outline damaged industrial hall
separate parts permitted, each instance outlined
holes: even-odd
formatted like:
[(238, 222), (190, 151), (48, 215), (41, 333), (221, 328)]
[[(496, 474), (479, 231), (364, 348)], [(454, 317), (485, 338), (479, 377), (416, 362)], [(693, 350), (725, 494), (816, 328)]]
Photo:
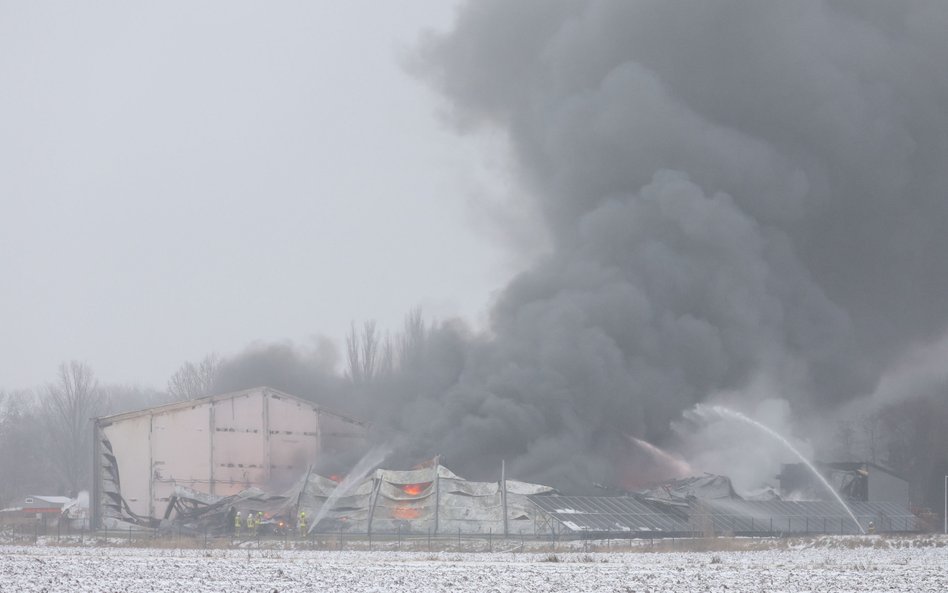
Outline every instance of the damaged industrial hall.
[(235, 514), (259, 516), (259, 530), (273, 532), (295, 526), (301, 513), (310, 518), (309, 530), (358, 533), (393, 532), (536, 533), (539, 510), (527, 497), (552, 493), (554, 488), (507, 479), (496, 482), (474, 482), (460, 478), (434, 458), (412, 470), (395, 471), (370, 467), (362, 474), (343, 475), (369, 448), (366, 423), (278, 390), (263, 387), (99, 418), (95, 422), (95, 480), (92, 498), (92, 525), (98, 529), (182, 529), (223, 533), (233, 530)]
[(385, 452), (371, 446), (368, 424), (281, 391), (263, 387), (99, 418), (95, 422), (95, 475), (91, 509), (92, 529), (135, 529), (212, 534), (260, 535), (333, 533), (358, 535), (385, 534), (478, 534), (583, 537), (598, 533), (647, 538), (702, 533), (725, 533), (761, 536), (808, 533), (858, 533), (877, 528), (892, 532), (913, 532), (924, 528), (908, 508), (899, 479), (875, 469), (876, 477), (869, 487), (870, 498), (850, 498), (852, 510), (816, 495), (801, 498), (791, 465), (784, 468), (784, 491), (749, 497), (736, 493), (728, 477), (707, 474), (665, 482), (647, 490), (610, 496), (567, 496), (550, 486), (511, 479), (501, 467), (496, 482), (470, 481), (454, 473), (435, 456), (409, 469), (384, 469)]

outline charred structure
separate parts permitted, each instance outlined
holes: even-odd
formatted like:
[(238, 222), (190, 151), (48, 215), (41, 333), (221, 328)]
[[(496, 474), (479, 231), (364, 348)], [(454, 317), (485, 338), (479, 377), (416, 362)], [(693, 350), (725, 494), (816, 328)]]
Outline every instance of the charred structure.
[(198, 532), (203, 530), (229, 532), (237, 515), (259, 517), (262, 522), (258, 527), (262, 533), (277, 533), (290, 527), (295, 533), (300, 527), (298, 518), (302, 512), (311, 522), (303, 527), (310, 533), (427, 533), (432, 535), (460, 533), (479, 534), (538, 534), (549, 529), (549, 521), (540, 520), (542, 513), (530, 499), (555, 493), (551, 487), (504, 479), (494, 482), (476, 482), (465, 480), (435, 460), (426, 467), (402, 471), (378, 469), (355, 483), (341, 496), (333, 496), (341, 484), (335, 480), (309, 472), (290, 488), (279, 494), (267, 493), (255, 488), (225, 497), (208, 496), (183, 487), (177, 487), (164, 517), (177, 525)]
[[(851, 502), (893, 502), (909, 508), (909, 482), (890, 470), (878, 464), (867, 462), (819, 462), (815, 464), (824, 476), (845, 499)], [(827, 494), (808, 469), (801, 464), (784, 464), (779, 478), (781, 494), (785, 499), (827, 500)]]

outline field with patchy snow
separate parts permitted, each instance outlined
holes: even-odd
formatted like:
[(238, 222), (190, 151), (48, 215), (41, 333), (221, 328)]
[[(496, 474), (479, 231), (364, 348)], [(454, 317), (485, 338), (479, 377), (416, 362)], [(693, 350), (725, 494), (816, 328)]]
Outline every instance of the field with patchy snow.
[(108, 547), (0, 546), (0, 592), (262, 592), (344, 591), (363, 592), (410, 591), (414, 593), (435, 592), (578, 591), (653, 592), (658, 591), (785, 592), (810, 591), (855, 592), (948, 592), (948, 548), (940, 546), (888, 545), (853, 547), (831, 542), (812, 542), (763, 550), (646, 553), (434, 554), (411, 552), (342, 552), (244, 549), (212, 550)]

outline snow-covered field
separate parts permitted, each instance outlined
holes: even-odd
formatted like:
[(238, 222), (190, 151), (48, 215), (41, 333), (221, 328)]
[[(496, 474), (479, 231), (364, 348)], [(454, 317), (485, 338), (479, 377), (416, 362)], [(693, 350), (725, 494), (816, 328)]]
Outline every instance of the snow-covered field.
[(134, 592), (272, 592), (333, 591), (374, 592), (407, 591), (422, 593), (437, 591), (466, 592), (614, 591), (623, 593), (667, 591), (764, 592), (801, 591), (852, 592), (948, 592), (948, 547), (895, 546), (850, 548), (819, 542), (779, 549), (705, 552), (509, 554), (431, 554), (412, 552), (342, 552), (275, 550), (213, 550), (101, 547), (0, 546), (0, 592), (59, 591)]

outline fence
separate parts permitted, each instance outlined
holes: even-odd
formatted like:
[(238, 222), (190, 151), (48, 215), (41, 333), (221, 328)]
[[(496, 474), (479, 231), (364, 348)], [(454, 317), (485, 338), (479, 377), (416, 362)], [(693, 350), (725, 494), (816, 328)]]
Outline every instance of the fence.
[(67, 526), (44, 528), (40, 523), (0, 524), (0, 544), (36, 545), (81, 545), (200, 548), (212, 549), (231, 548), (341, 550), (354, 550), (500, 552), (513, 552), (525, 550), (562, 549), (563, 545), (560, 537), (553, 535), (539, 537), (520, 533), (506, 537), (491, 533), (464, 533), (460, 531), (454, 534), (406, 533), (363, 534), (314, 532), (302, 537), (292, 533), (244, 535), (214, 533), (210, 530), (198, 531), (177, 528), (163, 529), (144, 529), (133, 527), (125, 529), (105, 529), (90, 531), (84, 528), (74, 529)]
[[(710, 537), (735, 535), (762, 538), (851, 534), (860, 533), (852, 520), (835, 517), (778, 517), (756, 518), (710, 514), (693, 516), (693, 530), (685, 532), (580, 531), (560, 530), (538, 535), (524, 533), (508, 534), (455, 532), (451, 533), (404, 533), (400, 530), (390, 533), (311, 532), (304, 537), (288, 532), (277, 534), (245, 534), (241, 536), (209, 530), (196, 531), (178, 527), (158, 529), (127, 528), (90, 531), (84, 528), (74, 528), (65, 522), (48, 526), (38, 521), (0, 523), (0, 543), (9, 544), (85, 545), (202, 548), (244, 548), (277, 549), (421, 551), (434, 552), (497, 552), (616, 551), (641, 548), (687, 546), (683, 542), (705, 540)], [(911, 533), (923, 530), (913, 515), (885, 519), (857, 517), (866, 527), (871, 519), (876, 521), (876, 533)]]
[(856, 516), (857, 524), (849, 516), (843, 517), (838, 515), (828, 516), (753, 516), (712, 513), (713, 514), (693, 514), (690, 519), (697, 532), (707, 535), (716, 534), (755, 536), (853, 535), (863, 533), (910, 533), (928, 530), (918, 518), (909, 514), (893, 516), (880, 515)]

